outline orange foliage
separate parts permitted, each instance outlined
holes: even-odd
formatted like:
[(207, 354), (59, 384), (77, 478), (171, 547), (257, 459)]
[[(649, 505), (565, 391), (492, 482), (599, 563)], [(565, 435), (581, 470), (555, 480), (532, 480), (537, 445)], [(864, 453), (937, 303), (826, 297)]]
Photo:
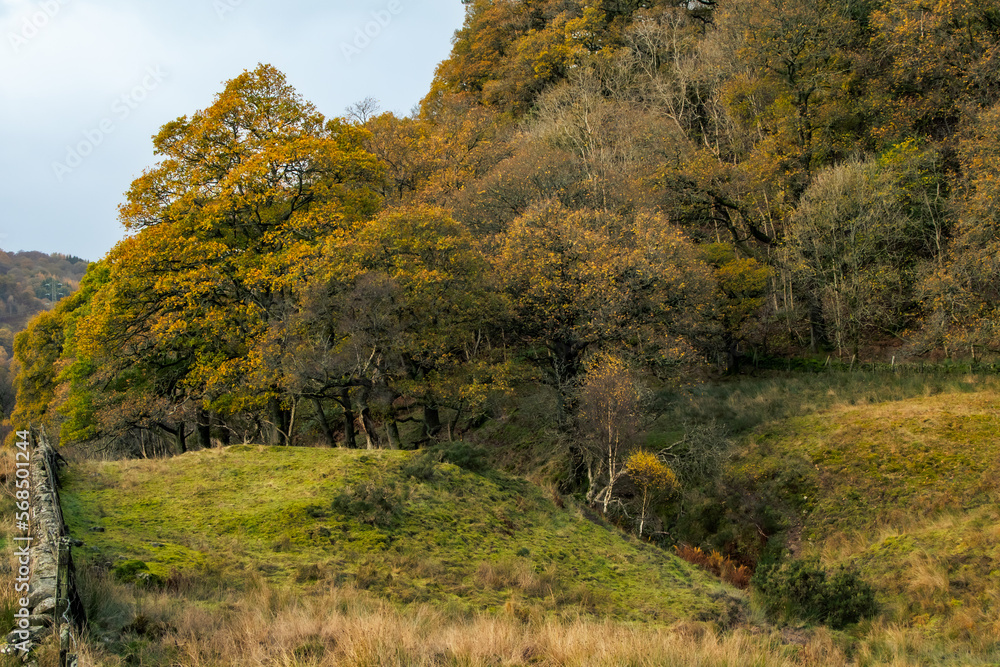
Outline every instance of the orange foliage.
[(685, 544), (673, 546), (677, 556), (686, 561), (708, 570), (726, 582), (742, 589), (748, 588), (751, 575), (750, 569), (744, 565), (739, 565), (716, 550), (706, 554), (700, 547), (692, 547)]

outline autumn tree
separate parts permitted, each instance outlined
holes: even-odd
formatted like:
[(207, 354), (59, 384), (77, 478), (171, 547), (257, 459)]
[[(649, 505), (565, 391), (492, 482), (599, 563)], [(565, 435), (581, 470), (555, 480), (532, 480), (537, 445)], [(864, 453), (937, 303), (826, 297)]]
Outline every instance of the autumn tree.
[(1000, 147), (995, 128), (1000, 119), (1000, 104), (979, 112), (963, 133), (957, 149), (962, 171), (955, 184), (957, 192), (941, 215), (954, 226), (945, 225), (944, 234), (946, 249), (920, 283), (919, 292), (925, 315), (923, 331), (917, 341), (917, 351), (922, 352), (941, 348), (948, 356), (967, 351), (975, 358), (975, 346), (992, 351), (1000, 349), (1000, 332), (997, 325), (997, 305), (1000, 301), (1000, 260), (1000, 218), (996, 205), (1000, 190)]
[(882, 5), (871, 16), (872, 46), (880, 55), (881, 71), (871, 73), (873, 84), (869, 101), (878, 115), (872, 131), (886, 145), (904, 140), (910, 136), (942, 138), (954, 135), (959, 128), (965, 107), (991, 105), (997, 101), (1000, 90), (995, 76), (996, 60), (1000, 53), (1000, 4), (994, 0), (982, 2), (968, 0), (928, 3), (911, 0), (900, 0)]
[(75, 341), (78, 322), (89, 312), (89, 304), (93, 294), (101, 285), (105, 276), (102, 264), (92, 264), (81, 282), (81, 289), (60, 301), (52, 310), (40, 313), (31, 320), (25, 330), (17, 334), (14, 340), (14, 355), (12, 366), (15, 376), (16, 402), (12, 413), (5, 414), (13, 424), (29, 424), (45, 426), (50, 435), (58, 434), (63, 420), (63, 408), (67, 400), (66, 377), (75, 358)]
[[(328, 121), (298, 95), (275, 68), (263, 65), (230, 81), (208, 109), (166, 124), (153, 141), (161, 161), (134, 181), (120, 210), (121, 221), (132, 234), (109, 254), (110, 283), (94, 296), (93, 314), (82, 328), (82, 346), (120, 386), (116, 390), (124, 396), (133, 391), (167, 402), (169, 414), (188, 404), (228, 415), (267, 406), (271, 442), (288, 442), (288, 404), (274, 373), (262, 365), (260, 348), (270, 322), (290, 307), (297, 281), (309, 274), (320, 239), (374, 213), (380, 202), (365, 184), (376, 176), (377, 162), (362, 146), (363, 130), (339, 120)], [(183, 419), (157, 420), (162, 429), (183, 433)]]
[(751, 257), (739, 257), (731, 245), (722, 243), (704, 244), (700, 248), (701, 256), (714, 270), (717, 293), (717, 305), (715, 312), (719, 326), (720, 350), (726, 357), (726, 370), (730, 373), (738, 373), (741, 354), (740, 346), (751, 338), (750, 328), (761, 319), (760, 312), (765, 302), (772, 270), (766, 265)]
[(673, 471), (654, 454), (644, 451), (636, 451), (629, 455), (625, 462), (625, 469), (629, 478), (640, 492), (639, 506), (640, 510), (639, 536), (642, 536), (649, 508), (653, 500), (660, 494), (676, 489), (679, 485), (677, 478)]
[(789, 262), (797, 267), (799, 277), (811, 297), (818, 300), (826, 328), (838, 350), (856, 354), (861, 344), (897, 334), (912, 320), (915, 309), (914, 287), (922, 264), (929, 261), (939, 252), (941, 210), (930, 200), (935, 194), (935, 173), (905, 167), (921, 159), (921, 152), (909, 143), (885, 154), (881, 160), (847, 163), (820, 173), (804, 196), (791, 221), (788, 248), (792, 253)]
[(368, 99), (365, 111), (354, 111), (354, 121), (368, 132), (364, 140), (364, 147), (376, 157), (382, 166), (383, 181), (378, 186), (380, 193), (388, 203), (400, 205), (426, 187), (426, 181), (433, 172), (433, 156), (429, 147), (430, 122), (417, 118), (400, 118), (389, 112), (378, 113), (373, 101)]
[(590, 361), (580, 392), (580, 413), (584, 436), (591, 445), (587, 465), (589, 487), (587, 497), (589, 503), (602, 503), (602, 511), (606, 514), (614, 496), (615, 485), (626, 470), (623, 459), (625, 454), (635, 443), (638, 433), (638, 421), (640, 417), (640, 398), (633, 375), (621, 358), (609, 353), (596, 354)]
[(513, 222), (502, 240), (496, 263), (513, 307), (517, 337), (544, 353), (539, 360), (547, 368), (550, 380), (560, 396), (563, 419), (567, 415), (573, 382), (588, 350), (604, 345), (617, 346), (654, 372), (665, 372), (679, 364), (697, 363), (693, 353), (710, 313), (712, 281), (708, 267), (699, 261), (691, 244), (677, 229), (657, 215), (643, 213), (631, 221), (604, 212), (568, 210), (556, 202), (536, 204), (528, 213)]

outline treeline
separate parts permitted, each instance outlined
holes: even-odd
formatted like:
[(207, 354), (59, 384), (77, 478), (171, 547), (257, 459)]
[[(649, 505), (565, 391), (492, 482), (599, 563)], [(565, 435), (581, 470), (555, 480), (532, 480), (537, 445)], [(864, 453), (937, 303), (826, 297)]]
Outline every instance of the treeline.
[[(770, 356), (819, 351), (844, 358), (873, 358), (885, 347), (897, 355), (990, 355), (995, 349), (997, 226), (993, 198), (1000, 169), (996, 69), (1000, 4), (777, 0), (692, 2), (472, 0), (454, 46), (416, 116), (400, 118), (365, 100), (343, 118), (325, 119), (267, 65), (233, 79), (209, 108), (165, 125), (153, 142), (161, 161), (133, 183), (119, 213), (131, 235), (90, 269), (79, 292), (35, 320), (18, 340), (18, 421), (50, 421), (66, 441), (88, 440), (131, 453), (261, 436), (276, 444), (314, 438), (350, 446), (409, 446), (464, 432), (503, 410), (500, 398), (527, 384), (549, 388), (557, 424), (594, 421), (598, 407), (619, 421), (594, 428), (616, 439), (634, 418), (634, 374), (663, 385), (706, 372), (737, 372), (747, 355)], [(617, 461), (590, 458), (591, 489), (612, 484)]]

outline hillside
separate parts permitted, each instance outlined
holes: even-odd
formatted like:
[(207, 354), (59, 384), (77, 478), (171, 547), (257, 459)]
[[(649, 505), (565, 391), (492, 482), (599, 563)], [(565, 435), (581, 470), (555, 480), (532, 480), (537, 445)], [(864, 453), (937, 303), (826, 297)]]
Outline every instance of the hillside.
[[(64, 512), (74, 534), (85, 542), (75, 552), (93, 630), (84, 654), (96, 665), (245, 664), (245, 649), (261, 664), (548, 664), (989, 665), (1000, 659), (996, 620), (1000, 595), (996, 470), (1000, 446), (995, 435), (1000, 384), (992, 376), (883, 376), (823, 374), (709, 384), (688, 398), (687, 418), (728, 409), (732, 425), (745, 425), (721, 471), (715, 498), (709, 484), (684, 491), (727, 510), (706, 541), (731, 539), (737, 524), (770, 530), (758, 571), (787, 546), (784, 565), (814, 562), (832, 578), (843, 564), (875, 587), (877, 616), (838, 630), (773, 603), (774, 591), (758, 580), (748, 596), (663, 551), (611, 528), (575, 502), (486, 466), (480, 450), (460, 443), (411, 452), (235, 445), (160, 459), (105, 462), (78, 459), (64, 474)], [(685, 501), (691, 520), (708, 516), (689, 498)], [(663, 520), (673, 511), (670, 502), (658, 510)], [(270, 633), (263, 645), (250, 637)]]
[(53, 299), (57, 301), (76, 290), (89, 264), (78, 257), (36, 252), (5, 252), (0, 249), (0, 330), (9, 330), (0, 341), (8, 355), (12, 355), (13, 334), (19, 332), (35, 314), (51, 306)]
[(817, 558), (829, 570), (846, 564), (875, 585), (882, 608), (882, 625), (896, 635), (896, 643), (887, 650), (895, 657), (920, 663), (993, 664), (1000, 659), (997, 619), (1000, 608), (1000, 550), (997, 545), (1000, 498), (1000, 413), (997, 408), (1000, 395), (995, 378), (968, 376), (943, 392), (927, 391), (927, 395), (879, 403), (839, 401), (831, 390), (830, 405), (809, 415), (774, 421), (754, 430), (731, 463), (727, 477), (730, 503), (741, 497), (748, 514), (768, 507), (773, 524), (784, 527), (774, 539), (800, 558)]

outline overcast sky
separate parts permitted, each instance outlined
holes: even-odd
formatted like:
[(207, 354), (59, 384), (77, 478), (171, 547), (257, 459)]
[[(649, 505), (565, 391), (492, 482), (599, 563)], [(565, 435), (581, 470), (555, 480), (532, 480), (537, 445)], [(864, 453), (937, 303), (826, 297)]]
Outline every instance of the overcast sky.
[(76, 255), (89, 260), (99, 259), (124, 235), (115, 212), (132, 180), (154, 163), (151, 138), (165, 122), (209, 106), (226, 81), (263, 62), (283, 71), (292, 85), (328, 117), (343, 114), (346, 106), (370, 96), (379, 100), (383, 109), (406, 115), (428, 90), (435, 66), (449, 54), (453, 32), (461, 25), (465, 10), (460, 0), (153, 0), (0, 0), (0, 248), (10, 251), (35, 250)]

